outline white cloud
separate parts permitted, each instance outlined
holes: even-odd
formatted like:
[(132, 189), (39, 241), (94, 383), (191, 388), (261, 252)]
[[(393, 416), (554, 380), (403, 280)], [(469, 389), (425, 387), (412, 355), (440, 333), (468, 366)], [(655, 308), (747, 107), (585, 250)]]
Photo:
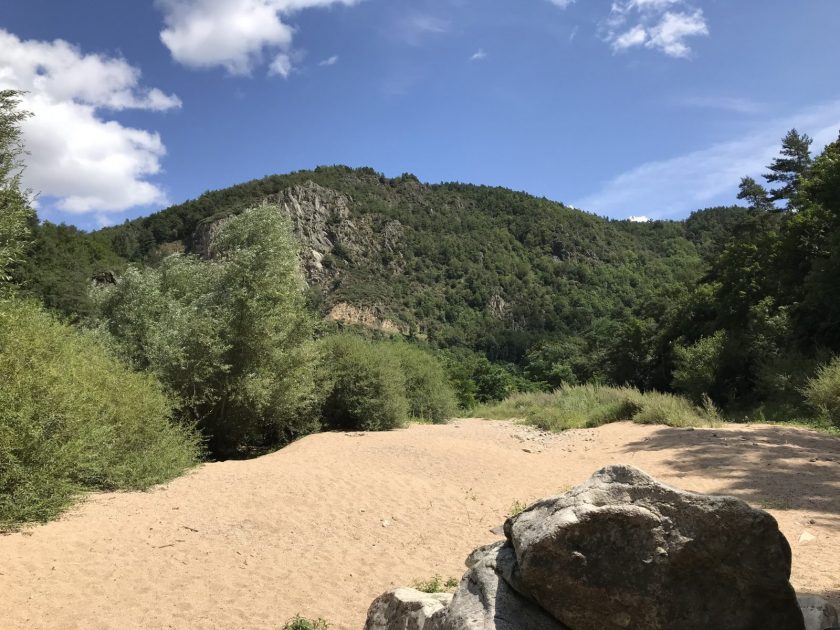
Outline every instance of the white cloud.
[(334, 55), (321, 61), (318, 65), (322, 67), (326, 67), (335, 65), (339, 60), (339, 55)]
[(269, 66), (268, 73), (271, 76), (278, 75), (287, 78), (292, 71), (293, 67), (292, 61), (289, 55), (284, 53), (281, 53), (276, 56)]
[[(658, 50), (669, 56), (677, 58), (690, 57), (691, 49), (687, 42), (689, 38), (709, 35), (708, 25), (701, 9), (693, 7), (685, 0), (616, 0), (613, 4), (609, 15), (604, 22), (605, 39), (616, 52), (624, 51), (630, 48), (643, 45), (647, 48)], [(675, 11), (676, 7), (683, 7), (685, 10)]]
[(644, 223), (652, 221), (648, 216), (642, 215), (634, 215), (636, 216), (631, 216), (626, 219), (630, 222), (639, 223)]
[(470, 58), (468, 59), (471, 61), (479, 61), (485, 59), (487, 56), (486, 52), (482, 49), (480, 49), (473, 54), (472, 54)]
[(567, 7), (575, 2), (575, 0), (548, 0), (550, 3), (561, 8), (567, 8)]
[(616, 50), (623, 50), (635, 46), (644, 44), (647, 40), (647, 30), (639, 24), (619, 36), (613, 41), (613, 48)]
[(163, 11), (165, 27), (160, 34), (161, 39), (176, 61), (187, 66), (197, 68), (224, 67), (231, 75), (248, 75), (269, 53), (273, 58), (269, 73), (288, 76), (291, 66), (283, 72), (289, 57), (278, 63), (278, 55), (287, 54), (292, 46), (295, 29), (284, 20), (287, 16), (303, 9), (336, 5), (352, 5), (361, 0), (156, 0), (157, 6)]
[(163, 190), (147, 179), (161, 171), (160, 161), (166, 151), (159, 134), (125, 126), (104, 116), (107, 111), (134, 109), (161, 111), (181, 107), (180, 99), (156, 89), (140, 86), (140, 71), (123, 59), (84, 53), (65, 41), (23, 40), (0, 28), (0, 89), (24, 89), (23, 108), (35, 114), (21, 126), (29, 153), (23, 183), (35, 192), (58, 199), (58, 207), (72, 213), (120, 211), (135, 206), (166, 202)]
[(818, 151), (828, 143), (834, 141), (840, 128), (840, 100), (813, 108), (783, 119), (764, 121), (753, 131), (736, 140), (720, 143), (673, 158), (646, 163), (621, 174), (604, 184), (600, 191), (576, 202), (575, 205), (590, 211), (615, 217), (643, 214), (655, 218), (666, 218), (711, 205), (734, 203), (740, 178), (747, 175), (759, 178), (768, 163), (778, 154), (782, 135), (789, 129), (794, 127), (814, 137), (813, 151)]
[(671, 57), (687, 57), (691, 50), (685, 42), (686, 38), (700, 36), (707, 36), (709, 32), (702, 10), (698, 9), (691, 14), (666, 12), (659, 23), (649, 29), (650, 40), (645, 44), (650, 48), (658, 48)]

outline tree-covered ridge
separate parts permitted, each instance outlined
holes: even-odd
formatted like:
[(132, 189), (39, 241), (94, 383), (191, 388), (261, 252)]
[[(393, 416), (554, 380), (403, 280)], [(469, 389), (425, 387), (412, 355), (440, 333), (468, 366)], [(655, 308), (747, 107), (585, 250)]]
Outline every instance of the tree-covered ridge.
[(622, 319), (658, 294), (666, 299), (700, 277), (702, 246), (688, 238), (685, 223), (661, 222), (634, 225), (604, 219), (551, 201), (500, 188), (456, 184), (424, 185), (411, 175), (389, 180), (369, 169), (326, 168), (274, 176), (202, 195), (197, 199), (96, 234), (97, 238), (107, 237), (120, 257), (135, 261), (155, 261), (162, 251), (181, 243), (190, 251), (198, 225), (239, 211), (290, 188), (311, 182), (352, 198), (350, 220), (368, 220), (379, 238), (387, 225), (398, 222), (402, 229), (398, 251), (354, 259), (345, 243), (337, 242), (327, 263), (341, 268), (334, 281), (319, 298), (324, 309), (338, 302), (381, 308), (383, 314), (442, 347), (468, 346), (499, 360), (521, 361), (528, 349), (545, 336), (579, 335)]

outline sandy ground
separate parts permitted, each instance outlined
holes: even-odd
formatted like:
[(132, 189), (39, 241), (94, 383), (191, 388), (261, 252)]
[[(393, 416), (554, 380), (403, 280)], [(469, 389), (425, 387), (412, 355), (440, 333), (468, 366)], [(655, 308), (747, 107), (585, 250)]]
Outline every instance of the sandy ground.
[(822, 593), (840, 604), (840, 439), (802, 430), (761, 426), (695, 431), (623, 423), (551, 436), (501, 421), (461, 420), (447, 426), (416, 426), (386, 434), (314, 434), (277, 453), (251, 461), (208, 464), (167, 485), (146, 493), (97, 494), (56, 522), (0, 537), (0, 628), (120, 629), (143, 628), (279, 628), (296, 613), (329, 619), (333, 628), (361, 628), (370, 600), (387, 589), (435, 575), (460, 577), (467, 552), (499, 537), (489, 531), (502, 522), (513, 503), (560, 493), (608, 463), (631, 463), (673, 485), (696, 491), (733, 494), (772, 512), (794, 549), (792, 581), (798, 590)]

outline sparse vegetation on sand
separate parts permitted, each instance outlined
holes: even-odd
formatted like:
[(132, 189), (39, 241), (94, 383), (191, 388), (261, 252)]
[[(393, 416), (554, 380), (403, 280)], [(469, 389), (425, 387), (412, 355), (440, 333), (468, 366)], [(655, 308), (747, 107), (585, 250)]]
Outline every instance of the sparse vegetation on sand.
[(438, 593), (452, 590), (458, 586), (458, 580), (452, 576), (445, 580), (439, 575), (435, 574), (434, 576), (426, 580), (418, 580), (414, 582), (413, 587), (417, 590), (426, 593)]
[(285, 624), (282, 630), (328, 630), (330, 626), (328, 622), (322, 618), (314, 619), (307, 618), (297, 615)]
[(520, 419), (526, 423), (545, 430), (558, 431), (575, 428), (588, 428), (619, 421), (631, 421), (643, 424), (663, 424), (677, 427), (714, 426), (722, 420), (710, 401), (705, 400), (702, 406), (695, 406), (685, 398), (671, 394), (656, 392), (644, 392), (628, 387), (614, 387), (598, 385), (564, 385), (550, 393), (536, 392), (515, 394), (496, 404), (482, 405), (472, 411), (473, 415), (494, 419)]

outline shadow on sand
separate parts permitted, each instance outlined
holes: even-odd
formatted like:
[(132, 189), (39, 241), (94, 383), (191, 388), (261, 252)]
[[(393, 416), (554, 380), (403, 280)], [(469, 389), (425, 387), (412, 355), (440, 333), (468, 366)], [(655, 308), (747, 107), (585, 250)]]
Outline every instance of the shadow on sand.
[(812, 431), (783, 427), (764, 425), (747, 429), (734, 428), (693, 430), (662, 428), (648, 438), (628, 444), (625, 450), (629, 452), (673, 449), (675, 456), (664, 463), (678, 476), (701, 475), (715, 477), (722, 486), (721, 493), (734, 495), (760, 508), (783, 510), (799, 510), (810, 513), (827, 524), (831, 521), (840, 528), (840, 438)]

